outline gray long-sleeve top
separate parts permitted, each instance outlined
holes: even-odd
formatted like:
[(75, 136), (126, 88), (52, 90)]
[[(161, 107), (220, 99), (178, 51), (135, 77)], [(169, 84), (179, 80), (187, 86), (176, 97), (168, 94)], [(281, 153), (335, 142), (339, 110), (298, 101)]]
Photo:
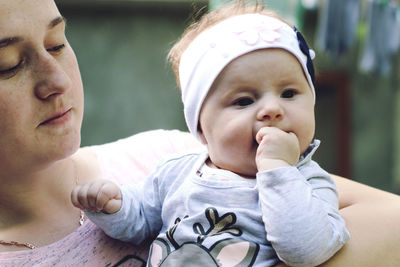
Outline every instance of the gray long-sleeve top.
[(125, 186), (121, 187), (123, 203), (121, 210), (112, 215), (88, 213), (89, 218), (103, 229), (109, 236), (138, 244), (151, 237), (157, 237), (152, 246), (149, 257), (148, 266), (187, 266), (189, 261), (191, 266), (273, 266), (280, 260), (291, 266), (315, 266), (324, 262), (340, 249), (349, 238), (349, 234), (338, 211), (338, 200), (336, 186), (330, 175), (310, 159), (319, 144), (319, 140), (314, 142), (295, 167), (284, 167), (258, 173), (255, 179), (246, 179), (228, 171), (209, 169), (204, 164), (209, 155), (205, 151), (176, 156), (160, 165), (141, 187), (133, 186)]

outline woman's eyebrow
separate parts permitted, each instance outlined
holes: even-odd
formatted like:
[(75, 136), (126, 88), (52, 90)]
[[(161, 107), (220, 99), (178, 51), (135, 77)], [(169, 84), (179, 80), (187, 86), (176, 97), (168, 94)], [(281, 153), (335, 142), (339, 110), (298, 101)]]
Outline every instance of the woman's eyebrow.
[[(14, 37), (8, 37), (1, 39), (0, 40), (0, 49), (14, 44), (19, 42), (23, 41), (23, 38), (18, 36)], [(59, 24), (63, 22), (66, 23), (66, 19), (64, 17), (60, 16), (59, 16), (50, 21), (50, 22), (48, 25), (48, 29), (52, 29), (53, 28)]]
[(5, 47), (22, 41), (24, 39), (21, 37), (6, 37), (8, 38), (4, 38), (0, 40), (0, 49)]
[(63, 22), (66, 23), (66, 19), (62, 16), (59, 16), (55, 18), (48, 24), (48, 29), (52, 29), (53, 28), (59, 24)]

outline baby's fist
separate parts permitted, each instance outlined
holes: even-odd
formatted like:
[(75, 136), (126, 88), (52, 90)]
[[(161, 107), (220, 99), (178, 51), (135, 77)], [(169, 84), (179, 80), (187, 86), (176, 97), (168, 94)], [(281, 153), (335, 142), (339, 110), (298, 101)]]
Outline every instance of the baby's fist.
[(300, 154), (299, 147), (299, 142), (297, 136), (292, 132), (286, 132), (276, 127), (263, 127), (258, 131), (256, 136), (256, 140), (259, 144), (257, 151), (256, 158), (256, 162), (258, 171), (263, 171), (275, 168), (287, 166), (294, 166), (297, 162), (299, 158)]
[(87, 210), (93, 212), (101, 212), (111, 214), (119, 211), (122, 205), (122, 197), (121, 192), (118, 186), (114, 183), (108, 180), (104, 179), (99, 179), (80, 185), (76, 186), (73, 190), (71, 194), (71, 201), (74, 206), (83, 210)]

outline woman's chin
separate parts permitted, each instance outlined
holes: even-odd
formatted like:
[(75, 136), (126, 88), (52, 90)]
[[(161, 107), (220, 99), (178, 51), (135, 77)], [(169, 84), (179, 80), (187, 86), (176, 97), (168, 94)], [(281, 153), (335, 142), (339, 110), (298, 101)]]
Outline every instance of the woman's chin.
[(61, 160), (67, 158), (75, 153), (79, 148), (81, 139), (79, 134), (76, 135), (71, 137), (71, 136), (65, 138), (59, 142), (57, 142), (52, 146), (48, 147), (48, 153), (49, 157), (48, 158), (49, 161), (54, 161)]

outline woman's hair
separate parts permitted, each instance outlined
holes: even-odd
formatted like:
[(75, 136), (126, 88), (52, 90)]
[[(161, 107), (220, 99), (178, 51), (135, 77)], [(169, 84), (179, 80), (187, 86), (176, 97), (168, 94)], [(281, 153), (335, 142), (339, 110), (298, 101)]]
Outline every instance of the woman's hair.
[(278, 16), (275, 12), (266, 9), (263, 3), (260, 3), (256, 0), (250, 2), (243, 0), (237, 0), (230, 4), (221, 6), (217, 9), (209, 12), (202, 16), (200, 20), (193, 22), (189, 25), (175, 44), (171, 49), (167, 57), (167, 58), (171, 65), (178, 87), (181, 88), (179, 80), (179, 66), (181, 57), (183, 53), (194, 39), (201, 33), (211, 27), (228, 18), (239, 15), (253, 13), (257, 13), (262, 14), (279, 19), (290, 25), (290, 24)]

